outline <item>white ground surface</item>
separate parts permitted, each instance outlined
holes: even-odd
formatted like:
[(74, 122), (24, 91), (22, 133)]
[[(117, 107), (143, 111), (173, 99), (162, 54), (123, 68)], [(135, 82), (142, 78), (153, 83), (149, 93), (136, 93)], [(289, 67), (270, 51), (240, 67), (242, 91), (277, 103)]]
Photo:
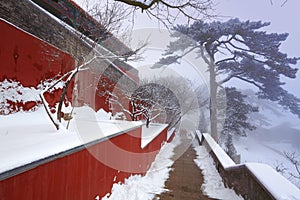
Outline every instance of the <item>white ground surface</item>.
[[(43, 107), (40, 107), (36, 112), (20, 112), (4, 116), (0, 114), (0, 173), (4, 172), (23, 165), (28, 164), (34, 161), (48, 157), (81, 145), (85, 144), (94, 140), (120, 133), (121, 132), (142, 126), (142, 122), (133, 122), (114, 120), (109, 120), (110, 115), (101, 110), (97, 113), (93, 112), (90, 108), (86, 107), (74, 109), (74, 119), (72, 119), (68, 131), (63, 127), (58, 131), (57, 131), (47, 115)], [(156, 125), (146, 130), (142, 127), (142, 144), (147, 145), (154, 138), (158, 135), (160, 130), (166, 125)]]
[(270, 166), (265, 164), (257, 163), (247, 163), (246, 166), (260, 181), (276, 199), (283, 200), (299, 200), (300, 198), (300, 192), (298, 188), (294, 185), (289, 182), (288, 180), (278, 173)]
[[(176, 146), (180, 144), (180, 137), (175, 137), (173, 141), (164, 145), (162, 149), (157, 156), (150, 169), (144, 177), (137, 175), (132, 176), (126, 180), (124, 184), (119, 183), (113, 184), (112, 192), (103, 197), (102, 200), (117, 200), (121, 199), (132, 200), (152, 200), (155, 196), (155, 194), (159, 194), (165, 191), (164, 186), (166, 180), (168, 179), (170, 170), (173, 163), (171, 159), (174, 154), (173, 151)], [(194, 162), (203, 170), (205, 182), (201, 188), (199, 188), (199, 192), (201, 190), (210, 197), (227, 200), (240, 200), (244, 198), (236, 195), (234, 191), (230, 189), (224, 187), (221, 178), (214, 167), (212, 159), (209, 157), (207, 152), (204, 147), (194, 144), (194, 147), (197, 153), (197, 157)], [(97, 196), (96, 199), (100, 199)]]
[(168, 179), (170, 170), (173, 163), (171, 159), (173, 155), (173, 149), (180, 143), (180, 139), (176, 136), (171, 143), (166, 143), (156, 157), (155, 161), (152, 164), (149, 170), (145, 176), (136, 175), (132, 176), (125, 180), (124, 184), (119, 183), (114, 184), (111, 193), (102, 198), (102, 200), (118, 200), (122, 199), (131, 200), (152, 200), (156, 194), (159, 194), (165, 191), (164, 186), (166, 180)]
[(204, 176), (204, 183), (201, 188), (204, 193), (210, 197), (218, 199), (227, 200), (240, 200), (244, 199), (242, 197), (237, 195), (232, 189), (226, 188), (225, 188), (221, 178), (215, 167), (213, 163), (213, 159), (212, 159), (204, 146), (200, 146), (199, 144), (195, 143), (194, 142), (194, 147), (197, 154), (197, 158), (194, 160), (198, 167), (201, 169)]

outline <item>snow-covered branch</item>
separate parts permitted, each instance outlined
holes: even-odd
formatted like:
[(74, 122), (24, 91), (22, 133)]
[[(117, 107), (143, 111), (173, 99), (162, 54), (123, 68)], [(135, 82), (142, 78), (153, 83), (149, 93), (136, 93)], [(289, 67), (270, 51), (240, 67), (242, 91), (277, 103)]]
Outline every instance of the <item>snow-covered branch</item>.
[[(90, 67), (91, 63), (99, 59), (104, 60), (110, 63), (111, 63), (110, 59), (117, 59), (121, 57), (110, 54), (108, 55), (101, 55), (101, 53), (100, 52), (96, 50), (96, 56), (94, 56), (89, 60), (88, 61), (83, 63), (79, 63), (77, 67), (61, 76), (58, 80), (41, 91), (40, 95), (39, 95), (48, 115), (56, 128), (57, 129), (59, 129), (59, 125), (61, 122), (61, 118), (62, 118), (66, 119), (71, 121), (72, 117), (70, 113), (64, 113), (64, 115), (62, 115), (62, 107), (69, 85), (77, 73), (82, 71), (89, 70), (90, 70)], [(64, 86), (60, 98), (58, 105), (57, 112), (57, 121), (53, 118), (49, 109), (49, 106), (44, 96), (45, 92), (50, 92), (59, 82), (63, 82)]]
[(231, 74), (222, 80), (218, 82), (218, 85), (221, 85), (231, 80), (231, 79), (236, 77), (237, 78), (239, 77), (237, 76), (244, 74), (244, 72), (238, 72)]
[(237, 75), (233, 76), (233, 77), (241, 80), (251, 84), (255, 86), (259, 89), (263, 91), (265, 89), (263, 87), (256, 82), (242, 77)]

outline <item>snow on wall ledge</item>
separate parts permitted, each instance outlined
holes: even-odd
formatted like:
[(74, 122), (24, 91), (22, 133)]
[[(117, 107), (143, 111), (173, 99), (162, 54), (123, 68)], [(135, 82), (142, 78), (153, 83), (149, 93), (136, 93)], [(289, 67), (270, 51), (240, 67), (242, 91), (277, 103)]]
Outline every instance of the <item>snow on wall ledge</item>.
[[(236, 165), (232, 160), (224, 151), (214, 140), (208, 133), (203, 133), (202, 136), (204, 138), (199, 138), (209, 151), (215, 162), (217, 168), (225, 183), (226, 184), (247, 199), (291, 199), (293, 200), (300, 199), (300, 191), (297, 187), (276, 171), (270, 166), (266, 164), (258, 163), (248, 163), (244, 164)], [(197, 134), (198, 137), (201, 137), (200, 134)]]
[[(168, 127), (168, 124), (158, 124), (152, 123), (154, 124), (150, 124), (148, 128), (147, 128), (145, 124), (142, 128), (142, 135), (141, 148), (143, 149), (155, 138), (165, 129)], [(168, 137), (167, 140), (169, 139)]]
[[(43, 108), (39, 108), (34, 112), (20, 112), (0, 117), (1, 124), (0, 129), (0, 200), (21, 199), (62, 199), (94, 199), (98, 196), (101, 197), (110, 192), (114, 183), (122, 183), (125, 179), (135, 174), (144, 175), (150, 167), (160, 149), (162, 144), (167, 140), (167, 129), (165, 129), (155, 137), (151, 137), (151, 141), (143, 148), (141, 147), (142, 139), (142, 122), (132, 122), (113, 120), (108, 120), (109, 116), (106, 116), (105, 111), (101, 110), (96, 113), (90, 108), (86, 106), (74, 109), (75, 118), (70, 123), (69, 130), (61, 129), (57, 131), (48, 118)], [(95, 118), (88, 118), (92, 114)], [(80, 127), (84, 132), (80, 134)]]
[[(72, 119), (69, 130), (61, 129), (58, 132), (51, 123), (43, 107), (41, 107), (34, 112), (22, 112), (16, 113), (6, 116), (0, 116), (1, 125), (0, 130), (0, 174), (15, 168), (29, 164), (42, 159), (68, 151), (71, 149), (88, 146), (96, 141), (98, 142), (103, 141), (141, 127), (143, 122), (120, 121), (114, 120), (105, 120), (102, 115), (103, 110), (101, 110), (96, 113), (89, 107), (85, 106), (86, 107), (75, 108), (74, 113), (81, 116), (81, 120), (77, 119), (76, 123)], [(83, 115), (88, 112), (93, 112), (96, 117), (97, 121), (96, 123), (86, 123), (80, 124), (83, 120), (84, 116)], [(79, 134), (79, 127), (83, 128), (85, 134)], [(91, 124), (96, 126), (99, 129), (93, 130)]]

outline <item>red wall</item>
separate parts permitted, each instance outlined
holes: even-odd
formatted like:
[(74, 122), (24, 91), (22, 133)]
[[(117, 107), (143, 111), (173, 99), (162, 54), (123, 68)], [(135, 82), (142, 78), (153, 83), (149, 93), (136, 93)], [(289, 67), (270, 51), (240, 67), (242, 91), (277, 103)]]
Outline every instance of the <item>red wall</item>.
[[(55, 199), (62, 200), (73, 199), (80, 200), (93, 199), (98, 195), (101, 197), (110, 192), (112, 187), (113, 183), (123, 181), (132, 174), (144, 174), (149, 168), (154, 159), (157, 152), (161, 148), (161, 144), (166, 140), (166, 129), (142, 150), (140, 146), (141, 142), (140, 138), (141, 128), (137, 128), (129, 132), (99, 143), (71, 154), (46, 163), (22, 173), (0, 181), (0, 200), (25, 199), (37, 199), (41, 200), (46, 199)], [(113, 180), (116, 175), (116, 181)]]
[[(0, 180), (0, 200), (27, 199), (60, 199), (64, 200), (71, 199), (93, 199), (98, 195), (101, 197), (110, 192), (114, 182), (124, 181), (124, 178), (128, 177), (132, 174), (143, 174), (148, 170), (163, 142), (166, 141), (167, 130), (165, 130), (143, 149), (141, 149), (141, 127), (129, 132), (98, 143), (86, 148), (73, 152), (65, 156), (57, 156), (54, 160), (48, 161), (24, 172), (6, 179)], [(7, 79), (21, 82), (24, 87), (36, 87), (43, 80), (55, 77), (57, 78), (74, 67), (74, 59), (69, 55), (29, 34), (18, 29), (2, 20), (0, 20), (0, 57), (1, 61), (0, 66), (0, 82)], [(99, 81), (97, 80), (91, 90), (87, 89), (82, 98), (90, 96), (89, 101), (97, 107), (101, 104), (101, 99), (95, 99), (95, 90)], [(30, 102), (30, 105), (25, 106), (23, 102), (18, 102), (14, 105), (17, 112), (20, 108), (28, 110), (35, 106), (39, 102)], [(47, 99), (53, 106), (57, 101), (60, 93), (56, 90), (55, 94), (46, 94)], [(81, 72), (83, 78), (90, 78), (88, 72)], [(71, 89), (68, 93), (69, 99), (71, 98)], [(86, 88), (85, 84), (78, 87)]]
[[(36, 87), (43, 80), (54, 78), (58, 79), (64, 73), (73, 69), (74, 65), (74, 59), (69, 55), (65, 53), (45, 42), (13, 26), (0, 19), (0, 31), (1, 35), (0, 40), (0, 82), (6, 79), (20, 82), (25, 87)], [(11, 105), (16, 108), (16, 112), (21, 106), (24, 110), (28, 110), (37, 105), (36, 102), (17, 102), (19, 103), (9, 102), (12, 104), (16, 104), (15, 106)], [(53, 106), (57, 101), (59, 94), (47, 95), (47, 101)], [(69, 89), (68, 94), (69, 100), (71, 97), (71, 90)]]
[[(111, 97), (108, 92), (112, 93), (115, 93), (114, 88), (116, 86), (116, 82), (111, 80), (103, 75), (101, 74), (100, 74), (95, 73), (97, 72), (85, 70), (87, 71), (83, 71), (78, 74), (75, 83), (78, 91), (80, 91), (77, 96), (76, 98), (73, 98), (73, 102), (75, 106), (89, 105), (91, 107), (96, 111), (97, 111), (102, 108), (103, 109), (107, 112), (112, 112), (111, 108), (109, 104), (109, 98)], [(117, 111), (122, 111), (122, 110), (119, 106)], [(103, 91), (109, 91), (106, 93), (104, 95)], [(121, 97), (125, 95), (122, 95), (118, 94)], [(126, 105), (124, 105), (127, 109)], [(125, 102), (120, 102), (123, 103)]]
[[(36, 88), (43, 81), (50, 79), (58, 79), (60, 76), (73, 69), (75, 61), (69, 54), (65, 53), (53, 46), (31, 35), (0, 19), (0, 31), (1, 35), (0, 40), (0, 57), (1, 61), (0, 66), (0, 82), (6, 79), (20, 82), (25, 87), (32, 87)], [(108, 112), (110, 110), (108, 101), (106, 96), (97, 95), (98, 90), (102, 90), (106, 89), (112, 92), (116, 83), (113, 81), (94, 72), (88, 71), (82, 71), (77, 77), (77, 84), (80, 96), (76, 98), (74, 105), (79, 106), (85, 104), (87, 104), (94, 108), (96, 111), (102, 108)], [(13, 108), (14, 111), (25, 110), (29, 110), (37, 106), (42, 101), (34, 102), (9, 102), (9, 107)], [(45, 97), (50, 106), (53, 108), (58, 101), (61, 94), (61, 89), (57, 89), (51, 93), (46, 93)], [(67, 95), (69, 101), (72, 102), (73, 81), (69, 87)], [(100, 84), (106, 83), (104, 87)]]
[(173, 138), (174, 139), (176, 132), (177, 131), (173, 131), (173, 132), (169, 138), (167, 142), (172, 142)]

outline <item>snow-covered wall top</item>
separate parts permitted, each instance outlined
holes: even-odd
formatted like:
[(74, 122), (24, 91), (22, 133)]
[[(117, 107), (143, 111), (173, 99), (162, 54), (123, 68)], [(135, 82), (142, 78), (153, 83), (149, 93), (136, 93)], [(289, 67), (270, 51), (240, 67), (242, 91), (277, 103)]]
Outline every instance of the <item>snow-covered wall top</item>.
[(227, 168), (230, 167), (235, 166), (235, 164), (234, 162), (226, 153), (215, 141), (209, 134), (205, 133), (203, 135), (205, 139), (205, 140), (211, 149), (217, 157), (220, 163), (223, 167), (223, 168)]
[(284, 177), (276, 171), (270, 166), (266, 164), (260, 163), (245, 163), (246, 166), (254, 176), (258, 178), (258, 179), (275, 198), (276, 199), (289, 199), (293, 200), (300, 199), (300, 192), (298, 188), (290, 182)]
[[(58, 132), (51, 123), (43, 107), (34, 112), (20, 112), (5, 116), (0, 116), (1, 125), (0, 128), (0, 174), (13, 169), (53, 156), (69, 151), (75, 148), (83, 148), (98, 142), (104, 141), (135, 129), (141, 128), (143, 122), (133, 122), (113, 120), (107, 120), (107, 117), (103, 117), (103, 110), (99, 110), (96, 114), (90, 107), (83, 107), (74, 109), (74, 113), (77, 117), (76, 120), (71, 120), (69, 130), (61, 128)], [(95, 120), (93, 124), (90, 118), (86, 118), (93, 114)], [(84, 134), (80, 134), (82, 130), (84, 130)]]
[[(24, 0), (11, 0), (9, 1), (0, 1), (0, 17), (8, 21), (16, 26), (41, 39), (49, 43), (66, 52), (67, 52), (78, 60), (82, 59), (82, 57), (87, 57), (91, 51), (93, 47), (91, 45), (95, 43), (91, 40), (82, 40), (81, 34), (66, 23), (56, 17), (48, 12), (44, 9), (39, 6), (32, 1)], [(131, 50), (124, 45), (116, 38), (112, 36), (105, 40), (101, 42), (101, 45), (109, 50), (115, 52), (117, 51), (121, 54)], [(134, 68), (127, 64), (122, 62), (115, 61), (119, 63), (113, 63), (116, 65), (122, 70), (126, 70), (126, 73), (130, 72), (133, 77), (137, 77), (138, 71)], [(47, 2), (53, 4), (58, 4), (54, 1), (47, 0)], [(46, 1), (38, 0), (35, 2), (46, 2)], [(67, 0), (64, 2), (72, 2)], [(108, 46), (112, 48), (108, 48)]]
[[(215, 141), (211, 136), (211, 135), (207, 133), (203, 133), (202, 135), (206, 144), (208, 149), (211, 150), (218, 160), (219, 164), (223, 167), (223, 169), (229, 173), (235, 173), (236, 169), (246, 168), (255, 178), (258, 182), (258, 185), (262, 185), (267, 191), (271, 194), (274, 199), (291, 199), (293, 200), (300, 199), (300, 191), (297, 187), (276, 171), (270, 166), (266, 164), (258, 163), (248, 163), (244, 164), (236, 165), (232, 160), (225, 152)], [(202, 134), (197, 134), (198, 138)], [(247, 191), (250, 193), (252, 191)]]
[(143, 148), (145, 147), (156, 137), (165, 129), (168, 127), (168, 124), (159, 124), (151, 123), (148, 128), (144, 125), (142, 128), (142, 135), (141, 148)]
[(131, 52), (133, 51), (124, 44), (111, 33), (105, 29), (105, 27), (98, 22), (78, 5), (74, 1), (66, 0), (55, 1), (51, 0), (31, 0), (58, 18), (64, 21), (69, 25), (79, 30), (85, 35), (89, 37), (94, 40), (98, 40), (100, 44), (104, 46), (112, 52), (118, 55), (133, 53)]

